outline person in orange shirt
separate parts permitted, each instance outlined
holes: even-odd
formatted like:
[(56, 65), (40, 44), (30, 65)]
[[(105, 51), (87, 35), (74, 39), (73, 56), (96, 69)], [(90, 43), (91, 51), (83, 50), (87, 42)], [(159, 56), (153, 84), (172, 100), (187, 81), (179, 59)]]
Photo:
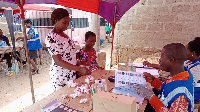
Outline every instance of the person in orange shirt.
[(187, 53), (186, 49), (184, 45), (180, 43), (171, 43), (173, 44), (168, 44), (164, 46), (161, 52), (161, 57), (159, 61), (161, 70), (165, 71), (170, 72), (170, 76), (168, 77), (164, 83), (163, 83), (152, 75), (148, 73), (144, 73), (144, 77), (148, 83), (149, 82), (156, 89), (160, 91), (158, 97), (157, 97), (151, 89), (148, 89), (144, 87), (137, 85), (133, 87), (137, 92), (138, 94), (148, 100), (151, 105), (155, 110), (157, 112), (169, 112), (167, 111), (180, 112), (186, 111), (193, 112), (194, 110), (194, 92), (193, 77), (190, 71), (186, 68), (184, 68), (184, 61), (186, 58)]

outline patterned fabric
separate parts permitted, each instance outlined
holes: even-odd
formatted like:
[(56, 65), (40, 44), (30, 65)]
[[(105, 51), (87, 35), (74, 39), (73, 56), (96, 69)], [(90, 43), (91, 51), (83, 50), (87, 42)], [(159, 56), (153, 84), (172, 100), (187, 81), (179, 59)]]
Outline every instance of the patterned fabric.
[[(184, 63), (187, 68), (190, 69), (191, 72), (194, 78), (194, 83), (199, 83), (200, 85), (200, 58), (196, 60), (197, 61), (191, 62), (189, 64), (189, 60), (185, 61), (185, 63)], [(194, 97), (195, 103), (199, 101), (200, 99), (200, 87), (195, 87), (194, 90)]]
[(185, 61), (185, 65), (189, 70), (190, 68), (191, 73), (192, 73), (194, 78), (194, 82), (197, 83), (200, 79), (200, 57), (199, 59), (193, 62), (189, 63), (187, 62), (189, 61)]
[[(187, 98), (183, 95), (181, 95), (173, 101), (170, 108), (168, 108), (163, 104), (159, 98), (155, 96), (150, 99), (150, 102), (151, 104), (157, 112), (188, 112), (189, 102)], [(187, 71), (185, 72), (183, 72), (178, 74), (173, 77), (168, 77), (166, 80), (166, 85), (171, 82), (173, 82), (177, 80), (187, 80), (189, 79), (189, 75)], [(162, 87), (162, 85), (161, 80), (159, 83), (159, 80), (156, 80), (157, 78), (150, 84), (154, 87), (155, 85), (158, 88)]]
[(77, 50), (76, 53), (80, 53), (80, 57), (77, 59), (80, 61), (81, 65), (89, 66), (90, 71), (92, 71), (96, 70), (96, 64), (97, 66), (96, 58), (97, 58), (95, 49), (93, 48), (94, 49), (90, 52), (86, 52), (82, 49), (84, 48)]
[(31, 39), (29, 40), (28, 41), (28, 49), (31, 50), (37, 50), (42, 48), (40, 41), (39, 35), (35, 28), (32, 26), (27, 33), (27, 38), (29, 35), (33, 35)]
[(187, 98), (183, 95), (182, 95), (178, 97), (172, 104), (170, 109), (166, 108), (168, 107), (162, 106), (159, 110), (159, 112), (188, 112), (188, 108), (189, 104)]
[(2, 40), (0, 40), (0, 47), (2, 47), (7, 46), (6, 42)]
[[(51, 31), (47, 36), (45, 42), (49, 52), (52, 55), (50, 56), (60, 54), (63, 61), (67, 62), (71, 64), (76, 65), (76, 61), (75, 46), (74, 42), (68, 37), (69, 38), (65, 38)], [(66, 69), (55, 64), (54, 60), (52, 58), (52, 64), (50, 66), (49, 72), (51, 80), (53, 84), (55, 90), (57, 90), (62, 87), (66, 85), (68, 80), (74, 80), (76, 77), (76, 73), (75, 71)]]

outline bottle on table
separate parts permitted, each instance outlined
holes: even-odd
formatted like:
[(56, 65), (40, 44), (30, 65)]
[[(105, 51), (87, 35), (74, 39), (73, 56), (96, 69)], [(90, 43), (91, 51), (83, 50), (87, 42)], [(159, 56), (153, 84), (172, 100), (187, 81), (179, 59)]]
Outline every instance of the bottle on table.
[(93, 88), (94, 93), (97, 92), (98, 92), (99, 82), (99, 80), (95, 80), (95, 82)]
[(92, 107), (93, 109), (93, 101), (92, 97), (94, 93), (98, 92), (98, 90), (99, 80), (95, 80), (95, 82), (96, 83), (92, 84), (92, 91), (90, 104)]
[(132, 64), (133, 64), (130, 58), (128, 62), (128, 66), (129, 70), (128, 68), (129, 71), (133, 71)]
[(98, 89), (98, 91), (102, 91), (102, 82), (103, 81), (99, 80)]
[(102, 81), (102, 87), (103, 87), (105, 92), (107, 92), (108, 91), (107, 84), (105, 79), (100, 80)]

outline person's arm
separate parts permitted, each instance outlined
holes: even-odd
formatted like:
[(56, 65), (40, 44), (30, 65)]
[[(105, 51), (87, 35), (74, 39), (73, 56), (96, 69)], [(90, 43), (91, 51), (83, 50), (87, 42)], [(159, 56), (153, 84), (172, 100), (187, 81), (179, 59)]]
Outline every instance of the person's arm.
[(0, 58), (0, 61), (2, 61), (5, 54), (8, 49), (4, 50), (5, 51), (1, 54)]
[(9, 42), (9, 40), (6, 36), (6, 44), (9, 46), (11, 46)]
[(15, 40), (17, 41), (20, 40), (24, 41), (24, 37), (19, 37)]
[(34, 33), (34, 30), (29, 30), (28, 33), (27, 40), (29, 40), (33, 37)]
[(90, 70), (84, 67), (81, 67), (74, 65), (71, 64), (62, 60), (62, 58), (60, 54), (56, 54), (58, 55), (52, 55), (52, 57), (54, 61), (56, 64), (57, 65), (62, 67), (66, 69), (77, 71), (84, 75), (90, 75), (91, 74)]
[(30, 40), (32, 38), (33, 34), (29, 34), (27, 38), (27, 40)]
[(167, 108), (160, 100), (159, 98), (154, 95), (149, 101), (149, 102), (153, 108), (154, 108), (156, 112), (161, 112), (159, 111), (164, 112), (173, 112), (171, 111), (176, 112), (187, 112), (188, 110), (189, 103), (187, 99), (184, 95), (179, 96), (178, 98), (173, 101), (173, 103), (172, 103), (170, 108)]
[(159, 69), (161, 69), (159, 64), (154, 64), (147, 61), (144, 61), (143, 64), (145, 66), (154, 68)]
[(80, 55), (79, 49), (77, 52), (76, 50), (76, 59), (79, 59)]
[(183, 95), (180, 96), (174, 100), (173, 101), (169, 108), (166, 107), (154, 93), (151, 89), (148, 89), (139, 85), (134, 85), (133, 87), (136, 92), (137, 90), (138, 95), (139, 95), (145, 99), (149, 100), (149, 102), (153, 108), (154, 108), (156, 112), (173, 112), (171, 111), (176, 112), (186, 112), (188, 111), (189, 103), (186, 97)]

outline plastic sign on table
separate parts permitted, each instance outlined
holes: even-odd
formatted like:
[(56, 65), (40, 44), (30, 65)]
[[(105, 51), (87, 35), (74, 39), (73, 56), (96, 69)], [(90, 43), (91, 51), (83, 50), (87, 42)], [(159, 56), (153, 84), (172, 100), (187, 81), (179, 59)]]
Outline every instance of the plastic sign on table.
[(145, 86), (146, 85), (146, 81), (143, 77), (143, 73), (139, 73), (131, 71), (124, 71), (116, 70), (115, 73), (115, 87), (121, 87), (130, 86), (136, 84), (140, 84)]
[(138, 84), (144, 87), (145, 85), (146, 87), (146, 81), (143, 77), (143, 75), (144, 74), (131, 71), (124, 71), (116, 70), (115, 73), (115, 87), (112, 92), (115, 93), (126, 95), (133, 96), (131, 97), (136, 97), (136, 102), (142, 103), (144, 99), (145, 98), (140, 97), (137, 93), (133, 88), (132, 86), (136, 84)]

